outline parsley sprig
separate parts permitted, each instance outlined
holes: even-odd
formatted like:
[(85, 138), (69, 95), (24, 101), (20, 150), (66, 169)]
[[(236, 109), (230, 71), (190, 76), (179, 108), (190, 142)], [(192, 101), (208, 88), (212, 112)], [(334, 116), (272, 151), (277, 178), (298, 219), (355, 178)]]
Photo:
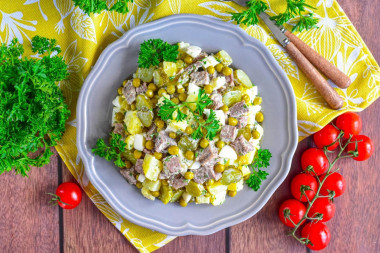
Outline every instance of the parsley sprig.
[[(275, 16), (271, 17), (272, 20), (275, 20), (278, 25), (282, 25), (290, 20), (299, 16), (297, 24), (292, 28), (293, 33), (295, 31), (301, 32), (304, 30), (308, 30), (312, 28), (317, 28), (318, 19), (314, 17), (312, 12), (307, 14), (305, 8), (316, 9), (310, 5), (305, 3), (305, 0), (287, 0), (287, 6), (285, 12)], [(237, 24), (243, 24), (247, 26), (252, 25), (256, 25), (259, 21), (258, 14), (264, 11), (268, 8), (268, 5), (264, 2), (260, 0), (253, 0), (246, 2), (248, 9), (240, 13), (231, 13), (232, 15), (231, 19), (237, 22)]]
[(122, 156), (121, 154), (125, 151), (126, 143), (122, 140), (122, 136), (118, 134), (112, 133), (111, 132), (111, 136), (109, 146), (106, 144), (104, 140), (100, 138), (97, 140), (96, 147), (91, 150), (94, 154), (104, 158), (108, 161), (109, 161), (113, 160), (115, 165), (122, 168), (126, 166), (125, 162), (122, 160)]
[(133, 2), (133, 0), (118, 0), (109, 7), (106, 0), (73, 0), (75, 6), (77, 6), (83, 10), (86, 14), (90, 15), (93, 13), (99, 13), (104, 10), (115, 11), (119, 13), (125, 14), (129, 12), (128, 6), (128, 2), (134, 3)]
[[(193, 102), (184, 102), (180, 104), (176, 104), (172, 101), (166, 98), (165, 97), (163, 101), (158, 112), (158, 116), (163, 120), (170, 120), (181, 121), (186, 119), (188, 115), (184, 112), (183, 108), (188, 108), (191, 113), (192, 111), (193, 118), (196, 123), (196, 129), (192, 134), (192, 138), (197, 139), (201, 139), (204, 135), (207, 139), (211, 140), (215, 137), (217, 132), (219, 128), (219, 122), (214, 111), (210, 109), (210, 114), (206, 120), (203, 120), (203, 113), (206, 107), (213, 103), (209, 96), (205, 92), (203, 89), (198, 92), (198, 97), (197, 101)], [(194, 112), (190, 106), (192, 104), (196, 105)]]
[(138, 60), (138, 66), (142, 68), (148, 68), (151, 66), (158, 66), (161, 61), (176, 62), (178, 54), (178, 44), (172, 45), (167, 42), (165, 42), (160, 39), (150, 39), (143, 42), (140, 46), (140, 50)]
[(36, 36), (31, 39), (32, 51), (39, 54), (40, 59), (31, 59), (23, 57), (24, 48), (15, 38), (9, 45), (1, 44), (0, 49), (0, 161), (0, 174), (13, 169), (18, 175), (27, 176), (31, 166), (39, 167), (49, 163), (52, 152), (49, 147), (57, 145), (65, 129), (65, 123), (70, 114), (61, 91), (55, 83), (67, 78), (68, 74), (67, 67), (62, 57), (58, 55), (61, 51), (57, 44), (56, 40)]
[(258, 191), (261, 186), (263, 180), (267, 179), (267, 176), (270, 174), (260, 168), (268, 168), (270, 159), (272, 156), (271, 152), (267, 149), (261, 150), (263, 149), (259, 149), (254, 159), (253, 163), (249, 166), (252, 168), (253, 172), (250, 176), (248, 180), (246, 180), (247, 185), (255, 191)]

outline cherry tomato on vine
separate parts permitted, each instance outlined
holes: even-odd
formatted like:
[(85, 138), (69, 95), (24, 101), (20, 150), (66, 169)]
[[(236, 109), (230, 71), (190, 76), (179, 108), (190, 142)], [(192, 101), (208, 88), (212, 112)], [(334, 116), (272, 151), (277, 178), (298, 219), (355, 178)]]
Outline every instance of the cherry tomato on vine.
[(362, 128), (362, 121), (359, 115), (353, 112), (347, 112), (337, 117), (336, 124), (336, 126), (340, 129), (344, 131), (344, 138), (349, 138), (350, 135), (354, 136), (359, 134)]
[[(346, 152), (351, 152), (357, 155), (356, 157), (353, 157), (354, 160), (361, 161), (367, 160), (373, 153), (374, 152), (374, 148), (372, 140), (368, 137), (364, 135), (356, 135), (358, 136), (354, 136), (351, 140), (352, 143), (348, 144)], [(356, 144), (357, 146), (357, 153), (356, 150)]]
[(308, 216), (314, 218), (316, 217), (317, 213), (321, 214), (323, 215), (322, 222), (326, 222), (328, 221), (334, 216), (336, 207), (335, 206), (331, 199), (327, 198), (319, 198), (315, 200), (309, 211)]
[[(294, 177), (291, 183), (291, 192), (294, 198), (302, 202), (306, 202), (307, 198), (311, 201), (314, 197), (318, 187), (318, 183), (314, 176), (313, 176), (309, 174), (301, 173)], [(309, 190), (305, 190), (306, 197), (305, 195), (301, 195), (301, 188), (309, 188)]]
[[(312, 148), (305, 150), (301, 157), (301, 166), (303, 170), (304, 170), (308, 173), (313, 175), (315, 174), (318, 176), (324, 173), (328, 170), (329, 164), (326, 156), (322, 149), (315, 148)], [(309, 165), (313, 166), (313, 168), (315, 173), (309, 172), (305, 170)]]
[(59, 185), (57, 189), (55, 194), (50, 193), (48, 194), (53, 195), (51, 202), (54, 202), (60, 206), (64, 209), (72, 209), (78, 206), (81, 201), (82, 197), (82, 195), (81, 188), (76, 184), (71, 182), (67, 182)]
[[(289, 199), (289, 200), (284, 201), (281, 205), (279, 209), (279, 214), (278, 212), (279, 217), (283, 224), (284, 224), (289, 227), (294, 227), (293, 223), (295, 224), (297, 224), (303, 217), (306, 211), (306, 208), (304, 204), (299, 201), (293, 199)], [(289, 218), (284, 217), (286, 212)], [(290, 219), (294, 222), (292, 223), (289, 219)]]
[[(313, 137), (315, 143), (318, 148), (322, 148), (331, 144), (335, 142), (339, 136), (340, 132), (337, 128), (330, 124), (328, 124), (323, 128), (319, 131), (314, 134)], [(327, 148), (331, 151), (336, 149), (339, 144), (338, 140), (335, 144)]]
[(325, 248), (326, 248), (330, 241), (331, 237), (330, 231), (328, 227), (323, 223), (322, 222), (318, 222), (316, 223), (309, 223), (305, 225), (301, 232), (301, 236), (304, 238), (308, 238), (313, 245), (309, 244), (305, 245), (309, 248), (313, 250), (321, 250)]
[[(343, 176), (337, 172), (335, 172), (330, 175), (327, 178), (324, 182), (321, 188), (320, 193), (322, 195), (326, 196), (330, 193), (327, 191), (332, 191), (336, 192), (334, 197), (338, 197), (342, 195), (345, 191), (346, 186), (346, 182)], [(322, 174), (324, 175), (319, 176), (321, 182), (323, 180), (326, 174)]]

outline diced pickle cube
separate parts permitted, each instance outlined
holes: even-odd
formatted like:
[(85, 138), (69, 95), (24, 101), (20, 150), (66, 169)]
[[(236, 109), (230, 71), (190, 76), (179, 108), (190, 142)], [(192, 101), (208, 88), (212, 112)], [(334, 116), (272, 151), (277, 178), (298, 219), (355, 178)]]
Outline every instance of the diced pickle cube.
[(148, 199), (153, 200), (155, 200), (155, 197), (153, 196), (148, 188), (142, 187), (141, 190), (142, 195)]
[(186, 191), (191, 195), (196, 197), (201, 196), (205, 189), (204, 189), (203, 185), (197, 183), (193, 181), (190, 181), (188, 185), (186, 187)]
[(160, 189), (160, 198), (163, 203), (166, 204), (172, 199), (174, 194), (173, 195), (173, 191), (171, 187), (167, 185), (162, 185)]
[(239, 84), (244, 86), (248, 88), (251, 88), (253, 85), (250, 79), (246, 73), (243, 70), (239, 69), (234, 71), (234, 78), (237, 82)]
[(173, 191), (173, 195), (171, 199), (170, 198), (170, 202), (175, 202), (181, 197), (184, 192), (184, 190), (182, 189), (178, 190)]
[(223, 103), (229, 107), (230, 107), (234, 104), (241, 101), (242, 93), (241, 91), (237, 90), (233, 90), (228, 92), (223, 95)]
[(216, 54), (215, 53), (215, 58), (221, 61), (221, 63), (227, 66), (229, 66), (233, 61), (229, 54), (226, 51), (222, 50), (220, 51)]
[(196, 140), (188, 136), (184, 135), (183, 135), (178, 143), (178, 147), (182, 149), (184, 151), (189, 151), (187, 150), (194, 151), (197, 149), (199, 140)]
[(153, 117), (153, 112), (151, 111), (139, 111), (138, 110), (137, 115), (139, 118), (142, 124), (146, 127), (150, 127), (152, 125)]
[(126, 150), (120, 155), (123, 157), (127, 160), (131, 162), (133, 164), (137, 163), (136, 162), (136, 158), (134, 156), (132, 151), (130, 150)]
[(136, 101), (136, 109), (141, 111), (145, 111), (150, 110), (153, 108), (151, 100), (146, 97), (145, 95), (141, 94), (137, 96)]
[(144, 159), (143, 164), (143, 170), (145, 175), (149, 180), (156, 181), (163, 167), (162, 162), (154, 157), (153, 155), (147, 154)]
[(140, 79), (144, 82), (151, 82), (153, 78), (154, 67), (152, 66), (149, 68), (138, 68), (136, 72), (136, 77)]
[(221, 181), (223, 184), (228, 185), (232, 183), (236, 183), (240, 181), (241, 180), (243, 176), (241, 171), (235, 168), (227, 168), (223, 173)]

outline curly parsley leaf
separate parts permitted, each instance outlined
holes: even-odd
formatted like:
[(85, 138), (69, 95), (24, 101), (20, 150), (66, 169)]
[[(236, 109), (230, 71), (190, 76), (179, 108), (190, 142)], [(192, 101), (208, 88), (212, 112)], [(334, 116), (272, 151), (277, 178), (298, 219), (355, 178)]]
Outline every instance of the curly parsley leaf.
[(49, 163), (52, 152), (49, 147), (56, 146), (65, 129), (65, 123), (71, 113), (64, 101), (63, 95), (56, 83), (67, 78), (68, 74), (67, 67), (62, 58), (58, 55), (60, 48), (56, 45), (56, 41), (37, 36), (32, 38), (32, 51), (40, 54), (41, 59), (29, 59), (23, 56), (24, 51), (23, 47), (15, 38), (9, 45), (1, 44), (0, 49), (0, 151), (0, 173), (13, 170), (25, 177), (31, 166), (39, 167)]
[(77, 6), (81, 9), (87, 14), (90, 15), (93, 13), (99, 13), (104, 10), (116, 11), (117, 12), (123, 14), (125, 14), (129, 12), (128, 5), (129, 2), (133, 3), (133, 0), (118, 0), (109, 7), (106, 0), (73, 0), (75, 6)]
[[(198, 124), (198, 126), (194, 132), (193, 131), (192, 138), (195, 139), (199, 139), (205, 136), (208, 140), (212, 140), (216, 135), (220, 127), (220, 122), (217, 120), (215, 112), (212, 110), (210, 110), (210, 114), (207, 119), (203, 122), (196, 117), (196, 120)], [(204, 136), (204, 132), (206, 133)]]
[(248, 8), (247, 10), (240, 13), (231, 13), (232, 15), (231, 19), (237, 22), (237, 24), (243, 24), (248, 26), (251, 25), (255, 25), (259, 22), (258, 15), (259, 14), (264, 11), (268, 8), (268, 5), (264, 2), (260, 0), (250, 0), (252, 1), (247, 1), (246, 4)]
[(272, 156), (271, 152), (267, 149), (261, 150), (263, 149), (259, 149), (254, 159), (253, 164), (249, 165), (252, 169), (253, 171), (248, 180), (246, 180), (247, 185), (255, 191), (256, 191), (261, 187), (262, 181), (266, 179), (269, 174), (265, 171), (261, 170), (261, 168), (268, 168), (270, 159)]
[(172, 101), (171, 100), (164, 97), (164, 99), (160, 108), (158, 112), (158, 116), (163, 120), (173, 120), (180, 121), (184, 120), (187, 116), (186, 114), (181, 111), (181, 109), (186, 105), (182, 104), (176, 104)]
[(204, 110), (207, 106), (212, 105), (213, 101), (211, 99), (205, 92), (203, 89), (198, 92), (198, 98), (196, 104), (196, 108), (195, 112), (196, 112), (200, 115), (202, 115)]
[(148, 68), (151, 66), (158, 66), (161, 61), (176, 62), (178, 54), (178, 44), (172, 45), (167, 42), (162, 41), (161, 39), (150, 39), (143, 42), (140, 46), (138, 61), (138, 66), (142, 68)]
[(126, 143), (122, 140), (122, 136), (118, 134), (112, 133), (111, 132), (111, 136), (109, 146), (106, 144), (104, 140), (100, 138), (97, 140), (96, 147), (91, 150), (94, 154), (104, 158), (108, 161), (113, 161), (115, 165), (121, 168), (125, 167), (126, 165), (124, 161), (122, 160), (122, 156), (121, 154), (125, 151)]

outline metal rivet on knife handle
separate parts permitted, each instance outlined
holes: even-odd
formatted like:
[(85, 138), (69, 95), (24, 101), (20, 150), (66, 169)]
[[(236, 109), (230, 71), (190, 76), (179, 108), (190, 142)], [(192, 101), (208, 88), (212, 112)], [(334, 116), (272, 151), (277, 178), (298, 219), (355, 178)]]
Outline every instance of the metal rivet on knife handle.
[(308, 78), (316, 88), (317, 90), (329, 105), (333, 109), (340, 109), (343, 105), (343, 100), (339, 94), (332, 88), (324, 78), (318, 71), (310, 62), (297, 48), (291, 41), (285, 48), (289, 54), (297, 64), (298, 66)]
[(292, 33), (289, 31), (285, 31), (285, 34), (289, 39), (301, 52), (318, 70), (324, 74), (340, 88), (346, 88), (352, 83), (349, 77), (335, 66), (324, 58), (311, 48), (305, 43)]

